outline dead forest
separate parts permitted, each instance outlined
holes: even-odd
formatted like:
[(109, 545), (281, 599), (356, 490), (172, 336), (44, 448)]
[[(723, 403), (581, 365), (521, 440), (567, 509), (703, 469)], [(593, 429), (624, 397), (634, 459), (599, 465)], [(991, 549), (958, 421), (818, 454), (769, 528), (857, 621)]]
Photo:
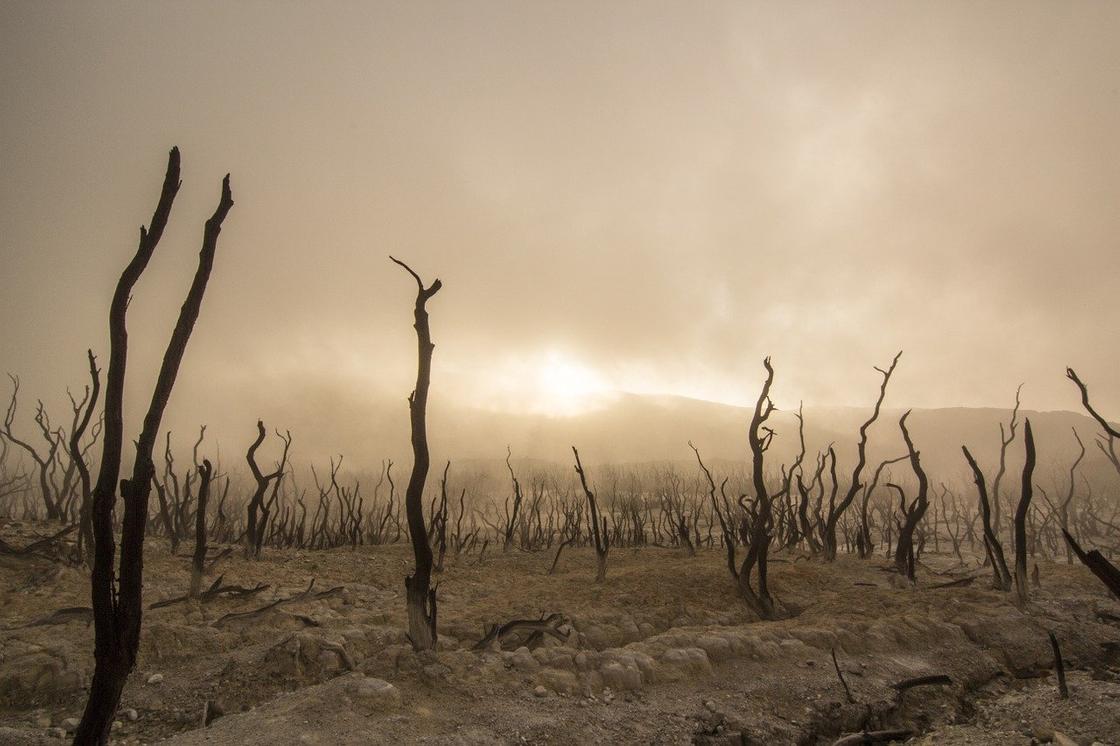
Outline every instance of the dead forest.
[[(20, 613), (0, 631), (4, 724), (70, 707), (67, 720), (47, 713), (44, 730), (79, 744), (153, 740), (216, 728), (228, 717), (220, 694), (186, 694), (181, 716), (155, 724), (160, 707), (137, 708), (133, 688), (158, 688), (147, 643), (151, 619), (164, 636), (171, 613), (208, 632), (176, 632), (203, 657), (223, 658), (225, 648), (253, 647), (258, 673), (294, 644), (292, 675), (274, 692), (346, 682), (354, 701), (371, 702), (374, 723), (399, 711), (401, 697), (493, 664), (534, 685), (526, 706), (560, 696), (600, 705), (651, 706), (636, 693), (710, 674), (714, 664), (733, 659), (749, 634), (761, 650), (769, 632), (808, 622), (808, 609), (844, 581), (848, 614), (865, 594), (892, 608), (920, 594), (941, 593), (934, 606), (984, 602), (1002, 610), (985, 624), (1034, 625), (1036, 649), (999, 658), (1001, 671), (1038, 658), (1030, 679), (1054, 676), (1054, 696), (1076, 698), (1083, 681), (1067, 689), (1066, 674), (1120, 682), (1120, 569), (1113, 563), (1120, 548), (1120, 429), (1093, 405), (1092, 391), (1113, 381), (1083, 381), (1072, 367), (1063, 371), (1093, 426), (1067, 433), (1078, 454), (1056, 475), (1035, 473), (1049, 443), (1038, 440), (1013, 383), (1014, 407), (988, 443), (961, 442), (958, 473), (929, 473), (907, 413), (888, 417), (892, 379), (906, 374), (906, 356), (868, 362), (866, 387), (875, 404), (849, 444), (806, 448), (804, 412), (796, 413), (799, 431), (772, 429), (772, 385), (783, 376), (781, 359), (760, 360), (753, 413), (742, 425), (742, 463), (707, 460), (702, 444), (683, 431), (678, 462), (604, 465), (578, 443), (548, 464), (525, 461), (503, 443), (494, 443), (494, 468), (462, 467), (429, 454), (426, 414), (440, 327), (442, 283), (400, 258), (386, 257), (385, 269), (415, 287), (416, 381), (399, 415), (410, 419), (412, 456), (404, 464), (372, 454), (348, 454), (318, 464), (299, 458), (300, 434), (277, 422), (246, 422), (244, 442), (219, 457), (204, 425), (196, 432), (169, 432), (161, 422), (192, 335), (215, 260), (223, 221), (237, 219), (230, 176), (224, 177), (204, 229), (197, 269), (162, 361), (140, 433), (126, 432), (122, 412), (128, 348), (127, 301), (161, 239), (180, 185), (179, 151), (173, 148), (153, 214), (106, 307), (111, 348), (86, 353), (82, 385), (68, 392), (70, 410), (48, 413), (33, 384), (11, 372), (0, 442), (0, 559), (6, 578), (32, 577), (27, 602), (7, 600)], [(751, 718), (706, 703), (688, 725), (688, 739), (709, 743), (881, 743), (919, 738), (939, 721), (921, 708), (953, 691), (983, 687), (949, 663), (905, 676), (891, 668), (884, 693), (858, 690), (844, 657), (883, 655), (866, 626), (848, 642), (843, 631), (819, 632), (812, 683), (837, 698), (834, 710), (787, 730), (752, 735)], [(625, 588), (628, 606), (656, 605), (640, 584), (644, 573), (659, 584), (667, 574), (724, 610), (711, 619), (656, 623), (615, 636), (572, 612), (560, 591), (541, 591), (540, 583), (557, 582), (607, 606), (604, 595)], [(29, 629), (88, 645), (88, 664), (55, 664), (51, 674), (25, 674)], [(341, 638), (318, 635), (341, 607), (379, 614), (377, 624), (358, 614), (346, 626), (395, 630), (390, 637), (356, 647)], [(699, 623), (721, 625), (731, 637), (621, 652), (606, 654)], [(464, 618), (464, 588), (486, 581), (503, 585), (505, 596), (477, 618)], [(1047, 617), (1062, 587), (1078, 587), (1080, 610)], [(362, 602), (363, 566), (396, 578)], [(1089, 479), (1083, 467), (1088, 459), (1106, 462), (1114, 472), (1106, 479)], [(875, 439), (903, 446), (886, 459), (870, 456)], [(776, 439), (795, 444), (793, 460), (771, 457)], [(340, 580), (323, 571), (344, 560), (355, 566)], [(405, 727), (397, 721), (367, 737), (376, 742)], [(514, 726), (494, 727), (496, 742), (512, 741)], [(1100, 710), (1120, 719), (1120, 700), (1107, 700)], [(981, 444), (999, 460), (975, 458)], [(550, 665), (565, 650), (568, 664)]]

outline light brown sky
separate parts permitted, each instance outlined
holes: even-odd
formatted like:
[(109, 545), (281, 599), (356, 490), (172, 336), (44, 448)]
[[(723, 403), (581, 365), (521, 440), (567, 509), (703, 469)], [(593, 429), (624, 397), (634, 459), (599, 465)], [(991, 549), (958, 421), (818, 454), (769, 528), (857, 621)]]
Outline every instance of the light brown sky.
[(1105, 410), (1120, 413), (1117, 280), (1120, 275), (1120, 4), (1109, 2), (660, 3), (644, 2), (251, 3), (2, 3), (0, 18), (0, 368), (22, 374), (26, 397), (56, 401), (65, 384), (81, 385), (87, 345), (107, 359), (105, 309), (113, 286), (154, 206), (169, 146), (182, 147), (184, 183), (167, 234), (133, 301), (130, 391), (145, 402), (224, 173), (232, 172), (235, 205), (221, 237), (217, 265), (168, 416), (175, 422), (251, 422), (300, 405), (313, 417), (317, 402), (402, 403), (415, 371), (411, 281), (385, 258), (391, 251), (446, 285), (431, 306), (436, 353), (433, 389), (447, 401), (509, 409), (572, 411), (601, 389), (676, 393), (741, 404), (757, 395), (763, 354), (775, 358), (778, 404), (870, 404), (878, 381), (871, 367), (906, 349), (891, 397), (896, 406), (1007, 405), (1018, 381), (1032, 409), (1078, 408), (1063, 366), (1077, 366)]

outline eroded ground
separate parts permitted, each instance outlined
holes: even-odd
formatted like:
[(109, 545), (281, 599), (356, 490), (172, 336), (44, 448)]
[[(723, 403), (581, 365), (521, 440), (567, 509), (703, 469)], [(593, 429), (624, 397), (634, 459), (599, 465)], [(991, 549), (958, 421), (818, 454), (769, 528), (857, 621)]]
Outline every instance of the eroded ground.
[[(414, 655), (404, 638), (403, 578), (411, 566), (410, 549), (400, 545), (314, 552), (266, 551), (262, 561), (248, 562), (235, 553), (218, 564), (227, 584), (270, 586), (251, 598), (184, 603), (147, 611), (139, 663), (124, 693), (115, 742), (193, 744), (532, 743), (827, 743), (862, 729), (909, 729), (912, 744), (1026, 744), (1042, 742), (1120, 744), (1120, 604), (1081, 566), (1041, 564), (1041, 583), (1026, 614), (1015, 608), (1008, 595), (987, 590), (986, 573), (944, 557), (926, 556), (917, 588), (901, 587), (883, 560), (842, 559), (831, 565), (779, 553), (771, 567), (773, 589), (792, 617), (760, 623), (736, 600), (722, 551), (704, 551), (692, 558), (671, 549), (613, 550), (606, 584), (595, 586), (592, 550), (565, 550), (555, 576), (546, 574), (554, 554), (513, 551), (451, 558), (439, 579), (440, 650)], [(7, 558), (0, 565), (0, 743), (54, 743), (81, 710), (92, 664), (92, 628), (81, 613), (38, 625), (59, 609), (89, 605), (85, 573), (45, 561)], [(554, 612), (568, 618), (572, 632), (566, 643), (547, 637), (532, 649), (471, 651), (487, 624)], [(146, 565), (146, 603), (181, 596), (188, 585), (188, 559), (170, 556), (164, 540), (149, 541)], [(1058, 698), (1047, 630), (1061, 641), (1072, 696)], [(0, 532), (12, 544), (25, 543), (47, 528), (8, 524)], [(306, 598), (248, 617), (222, 618), (301, 593), (315, 580)], [(894, 685), (912, 677), (946, 674), (953, 683), (897, 690)], [(968, 587), (930, 588), (970, 573), (980, 578)], [(832, 664), (833, 649), (852, 694), (848, 698)], [(224, 714), (202, 727), (206, 707)]]

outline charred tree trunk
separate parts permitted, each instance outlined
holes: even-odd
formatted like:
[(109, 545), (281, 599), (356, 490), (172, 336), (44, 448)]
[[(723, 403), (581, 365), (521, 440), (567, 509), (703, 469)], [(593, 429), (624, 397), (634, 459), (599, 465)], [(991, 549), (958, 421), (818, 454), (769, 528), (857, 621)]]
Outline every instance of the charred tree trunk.
[(512, 510), (506, 517), (506, 525), (504, 531), (503, 546), (503, 550), (508, 552), (512, 545), (514, 533), (518, 524), (518, 520), (523, 499), (521, 487), (511, 464), (511, 448), (507, 445), (507, 456), (506, 463), (511, 479), (514, 491)]
[(148, 513), (148, 501), (154, 469), (151, 451), (209, 280), (221, 226), (233, 203), (227, 175), (223, 181), (220, 204), (206, 224), (198, 268), (166, 350), (140, 436), (131, 479), (121, 481), (120, 488), (125, 507), (122, 526), (119, 582), (114, 585), (115, 540), (112, 521), (123, 440), (123, 394), (127, 352), (126, 312), (131, 291), (145, 269), (163, 233), (179, 184), (179, 151), (172, 148), (161, 195), (149, 229), (142, 228), (138, 250), (122, 274), (115, 291), (109, 311), (110, 357), (106, 387), (103, 453), (93, 499), (94, 563), (90, 582), (95, 631), (95, 668), (87, 703), (75, 735), (74, 744), (106, 744), (126, 679), (134, 666), (139, 645), (142, 616), (143, 545)]
[(1015, 571), (1014, 575), (1016, 594), (1016, 600), (1019, 605), (1025, 605), (1028, 599), (1026, 520), (1033, 494), (1033, 473), (1036, 458), (1035, 447), (1031, 425), (1029, 418), (1024, 421), (1025, 462), (1023, 471), (1021, 493), (1014, 520), (1015, 542)]
[(826, 561), (835, 561), (837, 553), (837, 541), (836, 530), (840, 519), (846, 509), (850, 506), (858, 492), (864, 487), (859, 478), (866, 464), (866, 452), (868, 437), (867, 431), (878, 418), (890, 378), (902, 354), (901, 350), (895, 357), (887, 370), (875, 368), (883, 377), (878, 397), (871, 417), (860, 427), (859, 434), (857, 462), (854, 468), (848, 490), (841, 502), (834, 507), (831, 506), (824, 525), (823, 542), (824, 557)]
[[(772, 498), (765, 483), (764, 457), (775, 432), (764, 424), (775, 409), (769, 395), (775, 374), (768, 356), (763, 362), (767, 375), (755, 407), (748, 431), (748, 442), (752, 455), (752, 481), (755, 493), (755, 498), (751, 513), (749, 531), (745, 532), (748, 539), (747, 553), (737, 573), (740, 592), (747, 604), (763, 619), (773, 619), (776, 615), (775, 603), (768, 589), (768, 551), (772, 538)], [(757, 589), (752, 586), (751, 576), (757, 571)]]
[(920, 462), (920, 452), (915, 449), (906, 425), (906, 421), (910, 413), (908, 410), (900, 419), (899, 424), (909, 455), (911, 466), (918, 480), (918, 494), (908, 509), (902, 488), (894, 486), (902, 497), (902, 510), (905, 519), (901, 525), (895, 555), (895, 563), (897, 571), (912, 582), (916, 581), (913, 537), (915, 530), (928, 508), (928, 481), (927, 476)]
[(427, 288), (417, 273), (401, 260), (389, 257), (415, 279), (418, 289), (414, 311), (414, 323), (418, 344), (418, 369), (415, 389), (408, 398), (411, 424), (411, 439), (414, 461), (405, 499), (406, 516), (415, 559), (415, 572), (405, 579), (410, 639), (415, 651), (434, 649), (437, 637), (437, 616), (436, 589), (431, 587), (433, 556), (427, 536), (427, 529), (423, 514), (423, 494), (430, 461), (426, 430), (426, 410), (434, 345), (431, 340), (426, 302), (439, 291), (443, 284), (437, 279)]
[(81, 439), (87, 428), (99, 397), (101, 385), (100, 372), (96, 365), (96, 360), (91, 350), (87, 350), (91, 383), (92, 388), (87, 405), (81, 420), (72, 430), (69, 446), (72, 461), (79, 473), (81, 496), (79, 511), (79, 527), (77, 547), (79, 561), (86, 560), (92, 564), (92, 554), (93, 540), (91, 522), (92, 481), (90, 471), (86, 464), (81, 445)]
[(1068, 532), (1062, 530), (1067, 543), (1076, 555), (1081, 563), (1085, 565), (1109, 590), (1116, 598), (1120, 601), (1120, 570), (1114, 566), (1097, 550), (1085, 551)]
[(1009, 591), (1011, 587), (1011, 576), (1007, 565), (1002, 546), (996, 534), (992, 520), (992, 513), (983, 473), (967, 447), (962, 446), (962, 451), (972, 470), (979, 497), (979, 503), (985, 548), (988, 559), (993, 569), (993, 585), (997, 590)]
[(610, 537), (607, 531), (607, 523), (606, 518), (600, 515), (595, 495), (589, 488), (577, 449), (572, 446), (576, 464), (575, 468), (588, 503), (590, 531), (597, 557), (597, 571), (595, 582), (600, 583), (605, 582), (607, 570), (607, 562), (610, 546)]
[(274, 489), (278, 489), (279, 481), (283, 479), (291, 438), (290, 432), (285, 436), (276, 433), (284, 442), (283, 454), (276, 470), (266, 475), (262, 473), (256, 462), (255, 454), (267, 435), (263, 421), (257, 420), (257, 437), (247, 450), (246, 459), (256, 486), (247, 508), (247, 524), (245, 540), (245, 553), (247, 558), (259, 559), (267, 523), (268, 512), (265, 507), (264, 496), (270, 484), (275, 480)]
[(189, 590), (190, 598), (196, 598), (199, 593), (204, 572), (205, 560), (207, 548), (207, 531), (206, 514), (213, 471), (212, 466), (209, 460), (204, 459), (202, 463), (198, 468), (200, 479), (196, 517), (195, 547), (192, 559), (192, 569)]

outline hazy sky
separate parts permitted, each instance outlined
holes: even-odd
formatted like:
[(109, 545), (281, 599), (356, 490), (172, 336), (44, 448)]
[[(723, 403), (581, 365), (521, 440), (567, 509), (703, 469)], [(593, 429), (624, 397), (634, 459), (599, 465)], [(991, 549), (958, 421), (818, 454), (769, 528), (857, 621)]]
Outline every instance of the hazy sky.
[(85, 347), (107, 359), (106, 311), (112, 288), (155, 204), (170, 145), (183, 149), (183, 184), (166, 236), (130, 307), (130, 390), (146, 404), (157, 363), (193, 271), (204, 221), (217, 203), (221, 176), (231, 171), (235, 205), (222, 232), (217, 263), (168, 416), (192, 422), (270, 418), (282, 404), (345, 411), (347, 402), (389, 401), (402, 408), (415, 371), (411, 280), (386, 258), (391, 252), (446, 286), (431, 303), (437, 397), (470, 405), (552, 411), (577, 409), (583, 393), (617, 388), (744, 402), (757, 395), (763, 354), (775, 359), (778, 403), (869, 404), (878, 385), (873, 366), (906, 349), (891, 397), (896, 406), (1006, 405), (1020, 380), (1030, 408), (1078, 408), (1063, 366), (1076, 366), (1105, 410), (1120, 413), (1117, 280), (1120, 275), (1120, 4), (1112, 2), (744, 3), (566, 2), (167, 3), (4, 2), (0, 10), (0, 368), (22, 374), (26, 396), (57, 400), (63, 386), (83, 384)]

